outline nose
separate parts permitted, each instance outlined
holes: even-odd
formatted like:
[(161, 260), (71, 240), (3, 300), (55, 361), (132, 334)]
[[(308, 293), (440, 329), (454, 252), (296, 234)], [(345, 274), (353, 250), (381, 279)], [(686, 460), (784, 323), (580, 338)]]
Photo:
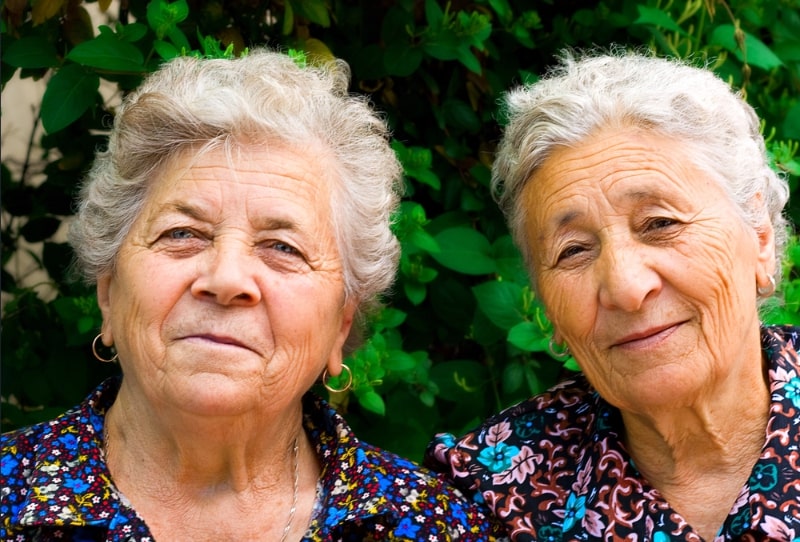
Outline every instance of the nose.
[(661, 278), (648, 255), (646, 248), (639, 246), (631, 239), (608, 244), (602, 248), (599, 265), (598, 279), (599, 283), (599, 303), (606, 308), (634, 312), (640, 310), (646, 301), (657, 293), (662, 287)]
[(197, 278), (192, 285), (191, 291), (196, 298), (205, 299), (210, 299), (221, 305), (238, 305), (245, 306), (257, 304), (261, 299), (261, 291), (257, 277), (258, 263), (252, 253), (251, 247), (246, 243), (240, 240), (225, 239), (215, 239), (214, 248), (207, 252), (205, 261), (199, 264), (202, 268)]

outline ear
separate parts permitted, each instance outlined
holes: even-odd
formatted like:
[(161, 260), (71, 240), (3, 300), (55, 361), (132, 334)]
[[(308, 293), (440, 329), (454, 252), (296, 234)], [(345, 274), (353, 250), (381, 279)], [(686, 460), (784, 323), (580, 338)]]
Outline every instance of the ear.
[(327, 364), (328, 373), (332, 376), (337, 376), (342, 372), (343, 348), (350, 334), (356, 311), (356, 304), (353, 302), (347, 302), (342, 312), (342, 320), (340, 329), (334, 346), (329, 357)]
[(769, 285), (770, 281), (768, 277), (775, 276), (776, 268), (776, 260), (775, 245), (774, 228), (769, 220), (765, 220), (763, 224), (756, 230), (758, 241), (758, 250), (756, 276), (756, 282), (758, 287), (765, 287)]
[(101, 339), (104, 345), (109, 347), (114, 345), (114, 341), (111, 323), (111, 274), (107, 274), (98, 278), (96, 288), (97, 300), (103, 319), (101, 330), (102, 335)]

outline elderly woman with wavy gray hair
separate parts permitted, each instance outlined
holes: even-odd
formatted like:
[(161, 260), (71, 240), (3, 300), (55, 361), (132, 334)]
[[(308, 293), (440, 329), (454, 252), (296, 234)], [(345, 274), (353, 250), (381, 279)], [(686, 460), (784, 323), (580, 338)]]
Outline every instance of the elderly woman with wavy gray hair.
[(513, 541), (581, 540), (696, 541), (704, 540), (795, 541), (800, 538), (800, 395), (798, 368), (799, 328), (762, 325), (759, 314), (760, 303), (774, 293), (787, 236), (787, 223), (782, 214), (789, 192), (786, 182), (771, 169), (755, 111), (708, 69), (642, 54), (613, 51), (608, 53), (564, 54), (559, 65), (537, 82), (507, 94), (508, 120), (493, 171), (494, 187), (539, 296), (553, 325), (553, 341), (573, 355), (582, 372), (542, 394), (504, 410), (461, 438), (440, 434), (429, 446), (426, 463), (448, 473), (463, 490), (478, 493), (507, 528)]
[(341, 373), (352, 380), (342, 355), (356, 343), (359, 319), (393, 281), (399, 248), (389, 222), (398, 202), (401, 170), (390, 146), (385, 123), (362, 98), (348, 95), (349, 71), (343, 61), (305, 67), (286, 55), (259, 49), (237, 59), (178, 58), (166, 64), (124, 100), (116, 115), (107, 150), (100, 152), (83, 189), (71, 236), (79, 268), (95, 287), (104, 323), (92, 349), (100, 360), (118, 360), (123, 376), (104, 382), (82, 404), (51, 421), (2, 435), (2, 540), (251, 541), (494, 540), (493, 527), (479, 508), (430, 471), (359, 440), (335, 411), (310, 390), (316, 382)]

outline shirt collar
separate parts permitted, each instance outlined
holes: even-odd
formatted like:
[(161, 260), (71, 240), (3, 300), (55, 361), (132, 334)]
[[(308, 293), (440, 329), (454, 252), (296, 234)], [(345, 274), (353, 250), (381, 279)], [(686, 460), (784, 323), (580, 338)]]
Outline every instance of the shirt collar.
[(393, 483), (393, 477), (386, 465), (382, 465), (374, 448), (361, 442), (354, 434), (346, 422), (330, 405), (313, 393), (308, 393), (304, 398), (304, 425), (311, 441), (315, 447), (322, 466), (320, 485), (322, 493), (319, 514), (312, 523), (318, 522), (322, 526), (333, 526), (345, 522), (362, 520), (374, 516), (389, 516), (382, 521), (393, 523), (399, 522), (400, 512), (394, 504), (385, 498), (387, 486)]
[(35, 427), (39, 432), (31, 469), (28, 479), (30, 486), (23, 505), (13, 522), (24, 526), (51, 525), (65, 526), (106, 525), (111, 521), (119, 506), (118, 497), (112, 486), (102, 451), (102, 438), (105, 412), (115, 399), (119, 384), (118, 379), (113, 378), (104, 382), (82, 403), (54, 420)]

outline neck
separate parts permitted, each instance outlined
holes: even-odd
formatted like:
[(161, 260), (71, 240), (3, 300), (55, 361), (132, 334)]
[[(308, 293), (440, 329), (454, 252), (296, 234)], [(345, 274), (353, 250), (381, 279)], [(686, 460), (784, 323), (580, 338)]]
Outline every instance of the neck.
[[(691, 404), (670, 409), (642, 412), (621, 412), (626, 433), (626, 444), (637, 468), (653, 487), (659, 490), (674, 509), (681, 513), (704, 538), (712, 539), (726, 517), (760, 455), (764, 443), (770, 403), (770, 395), (761, 362), (748, 364), (742, 373), (732, 374), (719, 385), (710, 387)], [(713, 506), (708, 503), (720, 503)]]
[(700, 473), (710, 473), (709, 469), (738, 469), (745, 465), (748, 471), (759, 455), (764, 442), (770, 402), (769, 388), (764, 376), (763, 365), (759, 362), (746, 365), (746, 369), (739, 373), (732, 373), (718, 385), (708, 387), (690, 404), (637, 412), (623, 411), (622, 415), (626, 433), (626, 443), (640, 470), (649, 471), (648, 479), (668, 479), (681, 472), (694, 470)]
[(289, 405), (280, 412), (254, 412), (234, 417), (213, 418), (155, 408), (129, 391), (123, 382), (118, 397), (106, 416), (107, 458), (111, 472), (122, 490), (125, 479), (135, 480), (138, 491), (152, 484), (153, 491), (161, 492), (167, 489), (185, 494), (194, 492), (207, 496), (216, 492), (241, 492), (253, 489), (288, 488), (293, 483), (294, 443), (298, 443), (305, 456), (313, 452), (302, 428), (302, 407), (300, 403)]

